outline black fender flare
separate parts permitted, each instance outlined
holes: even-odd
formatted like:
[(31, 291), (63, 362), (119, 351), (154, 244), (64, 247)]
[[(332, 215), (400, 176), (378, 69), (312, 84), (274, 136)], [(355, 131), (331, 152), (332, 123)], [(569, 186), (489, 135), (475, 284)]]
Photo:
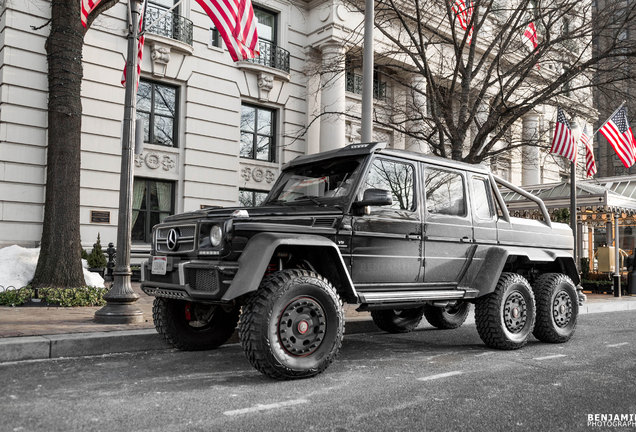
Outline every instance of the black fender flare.
[(250, 239), (238, 260), (239, 268), (230, 286), (222, 298), (223, 301), (231, 301), (246, 294), (257, 290), (274, 253), (282, 246), (287, 246), (317, 249), (322, 249), (325, 253), (324, 257), (330, 260), (330, 264), (338, 276), (338, 281), (330, 280), (336, 287), (342, 297), (349, 301), (356, 302), (358, 297), (345, 263), (336, 244), (323, 236), (267, 232), (256, 234)]
[(509, 257), (525, 257), (531, 262), (554, 262), (560, 267), (560, 271), (572, 279), (575, 286), (580, 284), (580, 278), (573, 258), (571, 254), (564, 250), (527, 248), (515, 247), (489, 247), (479, 264), (474, 260), (460, 285), (467, 285), (479, 291), (478, 297), (493, 293), (499, 278)]

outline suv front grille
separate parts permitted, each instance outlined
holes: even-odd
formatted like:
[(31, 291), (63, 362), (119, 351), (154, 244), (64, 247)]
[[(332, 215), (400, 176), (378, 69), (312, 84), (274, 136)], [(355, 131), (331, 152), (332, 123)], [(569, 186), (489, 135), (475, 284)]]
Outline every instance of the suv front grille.
[(195, 249), (195, 243), (196, 225), (184, 225), (180, 226), (169, 226), (158, 228), (156, 236), (155, 248), (157, 252), (166, 253), (166, 254), (190, 252)]

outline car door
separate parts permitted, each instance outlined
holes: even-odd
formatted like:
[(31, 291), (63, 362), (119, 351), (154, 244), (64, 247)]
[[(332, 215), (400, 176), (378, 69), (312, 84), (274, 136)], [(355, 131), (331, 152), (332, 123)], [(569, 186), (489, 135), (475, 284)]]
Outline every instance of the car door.
[(473, 232), (472, 221), (466, 184), (466, 174), (462, 171), (428, 165), (424, 165), (423, 170), (425, 205), (424, 236), (424, 282), (436, 285), (456, 285), (462, 275), (473, 248)]
[(365, 189), (382, 189), (391, 191), (393, 201), (391, 205), (376, 207), (367, 207), (368, 214), (355, 214), (352, 219), (353, 230), (351, 254), (352, 270), (352, 278), (356, 288), (361, 290), (384, 289), (391, 285), (400, 285), (421, 282), (420, 277), (422, 259), (421, 250), (421, 221), (416, 191), (417, 163), (382, 157), (376, 157), (368, 170), (358, 193), (361, 198)]

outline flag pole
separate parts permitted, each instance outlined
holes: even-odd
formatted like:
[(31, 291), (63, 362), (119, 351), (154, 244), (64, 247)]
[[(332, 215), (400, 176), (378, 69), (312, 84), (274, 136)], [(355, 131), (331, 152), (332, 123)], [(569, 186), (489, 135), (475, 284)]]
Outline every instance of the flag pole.
[(362, 142), (367, 143), (373, 141), (373, 81), (374, 55), (373, 40), (374, 18), (374, 0), (365, 0), (363, 61), (363, 80), (361, 117), (361, 136)]
[(122, 140), (122, 148), (117, 235), (117, 245), (116, 266), (113, 272), (114, 279), (113, 284), (104, 298), (107, 302), (105, 306), (96, 312), (94, 318), (96, 322), (108, 324), (126, 324), (143, 322), (143, 313), (134, 303), (139, 297), (132, 288), (130, 262), (133, 171), (132, 165), (134, 148), (134, 124), (136, 96), (138, 19), (139, 13), (138, 6), (139, 0), (129, 0), (132, 4), (127, 41), (127, 53), (125, 99)]
[(591, 140), (594, 136), (605, 124), (611, 118), (625, 105), (626, 101), (627, 100), (623, 100), (621, 104), (608, 118), (601, 126), (594, 131), (590, 137)]
[[(573, 256), (577, 270), (580, 271), (580, 267), (578, 257), (577, 215), (577, 208), (576, 175), (576, 157), (575, 161), (571, 163), (570, 197), (570, 222), (573, 234), (574, 245), (573, 252)], [(576, 147), (575, 149), (575, 158), (576, 156)]]

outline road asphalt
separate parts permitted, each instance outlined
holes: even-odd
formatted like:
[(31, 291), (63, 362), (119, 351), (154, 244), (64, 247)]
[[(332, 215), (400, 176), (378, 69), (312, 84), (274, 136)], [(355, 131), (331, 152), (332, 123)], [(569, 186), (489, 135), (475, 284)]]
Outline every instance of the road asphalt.
[[(0, 307), (0, 362), (12, 362), (25, 360), (72, 357), (143, 351), (165, 350), (170, 348), (154, 329), (152, 322), (152, 299), (141, 292), (138, 303), (140, 308), (144, 313), (144, 323), (129, 325), (108, 325), (93, 323), (94, 313), (100, 308), (15, 307)], [(605, 295), (588, 295), (588, 300), (580, 309), (580, 314), (632, 311), (636, 312), (636, 295), (618, 298)], [(345, 310), (345, 334), (363, 333), (377, 330), (368, 312), (357, 312), (354, 305), (346, 305)], [(236, 332), (227, 343), (238, 343)], [(466, 324), (474, 323), (472, 310)], [(420, 327), (429, 326), (424, 320)], [(134, 288), (138, 291), (138, 283)]]

